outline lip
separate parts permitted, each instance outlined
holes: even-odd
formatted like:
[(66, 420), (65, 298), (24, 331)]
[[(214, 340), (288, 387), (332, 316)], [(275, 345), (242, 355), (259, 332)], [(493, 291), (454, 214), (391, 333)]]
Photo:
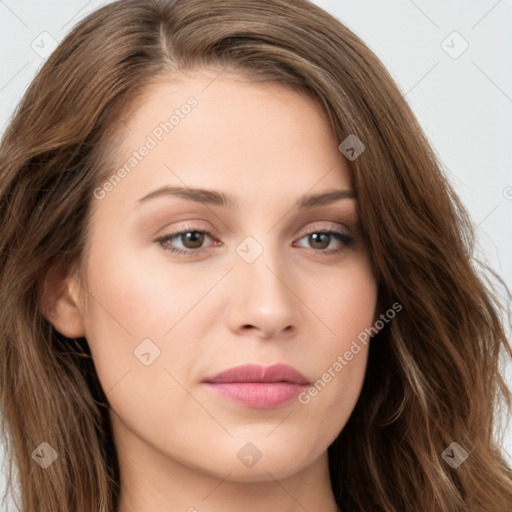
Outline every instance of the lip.
[(256, 364), (246, 364), (222, 372), (212, 377), (208, 377), (202, 381), (209, 389), (227, 399), (237, 402), (242, 405), (253, 408), (268, 409), (279, 407), (290, 402), (310, 384), (304, 375), (291, 366), (283, 364), (276, 364), (269, 366), (264, 366)]

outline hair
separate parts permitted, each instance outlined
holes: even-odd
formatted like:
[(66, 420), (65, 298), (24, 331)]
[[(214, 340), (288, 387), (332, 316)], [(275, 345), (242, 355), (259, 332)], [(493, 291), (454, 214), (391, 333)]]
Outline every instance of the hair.
[[(340, 142), (353, 133), (365, 144), (365, 151), (350, 164), (363, 234), (378, 284), (378, 309), (398, 301), (404, 309), (371, 340), (363, 389), (348, 422), (328, 450), (331, 481), (335, 498), (342, 511), (374, 511), (435, 510), (441, 512), (512, 511), (512, 471), (501, 453), (494, 431), (499, 404), (511, 408), (511, 395), (500, 368), (500, 354), (512, 354), (504, 329), (503, 306), (489, 280), (481, 276), (474, 253), (474, 230), (468, 214), (450, 184), (415, 117), (388, 72), (366, 45), (337, 19), (307, 0), (123, 0), (106, 5), (86, 17), (66, 36), (35, 77), (9, 123), (0, 146), (0, 375), (3, 442), (9, 455), (8, 488), (13, 490), (13, 463), (17, 468), (22, 511), (116, 511), (120, 499), (119, 468), (106, 401), (85, 338), (69, 339), (58, 332), (47, 318), (44, 279), (50, 268), (68, 271), (82, 263), (94, 189), (113, 171), (112, 150), (120, 136), (121, 120), (150, 86), (189, 71), (205, 69), (234, 71), (256, 82), (278, 83), (310, 96), (321, 106)], [(43, 472), (30, 455), (44, 441), (56, 450), (60, 458)], [(454, 440), (470, 455), (456, 470), (441, 455)]]

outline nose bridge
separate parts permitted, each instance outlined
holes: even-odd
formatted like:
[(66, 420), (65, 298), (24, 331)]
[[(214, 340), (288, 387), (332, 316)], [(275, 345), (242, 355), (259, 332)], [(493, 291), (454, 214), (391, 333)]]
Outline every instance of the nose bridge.
[(261, 234), (257, 240), (254, 236), (248, 236), (237, 245), (236, 249), (237, 257), (236, 267), (241, 279), (246, 280), (249, 286), (255, 285), (258, 290), (268, 288), (270, 291), (279, 293), (285, 291), (281, 289), (285, 287), (282, 281), (286, 280), (289, 268), (286, 265), (283, 248), (272, 242), (270, 235), (264, 238)]
[(268, 237), (261, 241), (252, 236), (247, 236), (236, 248), (236, 262), (234, 272), (235, 285), (238, 289), (235, 294), (231, 320), (235, 328), (250, 325), (268, 333), (279, 331), (295, 324), (298, 311), (298, 302), (293, 292), (293, 283), (289, 283), (291, 273), (286, 265), (285, 258), (282, 248), (272, 247)]

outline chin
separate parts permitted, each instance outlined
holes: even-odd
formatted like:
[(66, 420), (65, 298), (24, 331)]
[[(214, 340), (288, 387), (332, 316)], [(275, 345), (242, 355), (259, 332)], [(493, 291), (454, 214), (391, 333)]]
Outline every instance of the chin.
[(229, 474), (228, 480), (236, 482), (262, 482), (277, 479), (285, 479), (296, 474), (309, 465), (315, 462), (322, 453), (322, 448), (318, 442), (315, 446), (309, 446), (302, 440), (298, 439), (296, 443), (283, 443), (281, 439), (276, 438), (273, 442), (263, 437), (255, 438), (251, 441), (230, 440), (231, 449), (217, 445), (220, 449), (218, 453), (210, 453), (211, 458), (205, 465), (202, 459), (203, 470), (212, 473), (217, 477), (224, 478)]

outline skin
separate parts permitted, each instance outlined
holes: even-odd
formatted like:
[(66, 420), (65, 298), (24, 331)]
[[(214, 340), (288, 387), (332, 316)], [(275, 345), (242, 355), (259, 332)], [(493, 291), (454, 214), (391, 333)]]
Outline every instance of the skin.
[[(160, 122), (193, 95), (199, 104), (103, 199), (92, 199), (92, 213), (85, 258), (79, 272), (56, 279), (50, 284), (59, 292), (53, 324), (68, 337), (86, 336), (102, 386), (107, 395), (121, 470), (121, 512), (205, 511), (214, 512), (277, 510), (289, 512), (308, 510), (336, 512), (329, 476), (327, 450), (346, 423), (359, 397), (366, 369), (367, 345), (306, 405), (296, 401), (268, 410), (246, 407), (207, 390), (201, 379), (245, 363), (289, 363), (314, 383), (346, 352), (359, 333), (374, 323), (378, 288), (360, 232), (355, 199), (347, 198), (301, 211), (296, 206), (299, 196), (335, 190), (354, 190), (347, 161), (338, 149), (339, 142), (321, 108), (310, 99), (280, 84), (251, 83), (239, 75), (202, 70), (151, 86), (136, 106), (113, 154), (114, 166), (122, 166)], [(237, 207), (219, 206), (168, 195), (137, 203), (140, 198), (165, 185), (216, 190), (235, 197)], [(205, 235), (199, 255), (189, 256), (167, 252), (164, 247), (173, 246), (191, 253), (196, 245), (179, 236), (163, 244), (156, 239), (184, 229), (210, 231), (212, 236)], [(133, 353), (145, 338), (159, 348), (160, 356), (146, 367)], [(262, 248), (263, 252), (250, 264), (235, 249), (250, 235)], [(354, 242), (349, 247), (334, 237), (326, 237), (325, 247), (306, 233), (332, 229), (353, 236)], [(236, 454), (250, 441), (263, 455), (251, 468), (245, 465)], [(251, 239), (250, 245), (241, 246), (254, 256), (257, 247)], [(340, 248), (339, 254), (326, 254)]]

